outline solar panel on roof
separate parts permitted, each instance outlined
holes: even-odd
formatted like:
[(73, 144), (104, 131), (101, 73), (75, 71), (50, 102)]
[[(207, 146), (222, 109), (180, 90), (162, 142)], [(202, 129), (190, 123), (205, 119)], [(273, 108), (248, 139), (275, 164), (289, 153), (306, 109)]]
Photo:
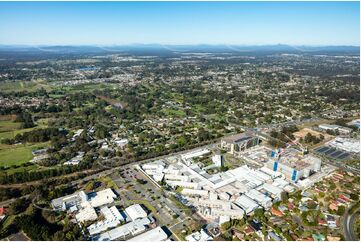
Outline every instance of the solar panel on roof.
[(328, 155), (334, 152), (335, 151), (337, 150), (334, 148), (332, 148), (330, 149), (326, 152), (323, 152), (327, 155)]
[(330, 156), (334, 157), (334, 158), (338, 156), (344, 152), (341, 151), (338, 151), (331, 153)]
[(346, 158), (351, 154), (348, 153), (344, 153), (338, 157), (336, 158), (340, 159), (344, 159)]
[(316, 150), (316, 151), (322, 153), (330, 148), (328, 147), (322, 147), (317, 149)]

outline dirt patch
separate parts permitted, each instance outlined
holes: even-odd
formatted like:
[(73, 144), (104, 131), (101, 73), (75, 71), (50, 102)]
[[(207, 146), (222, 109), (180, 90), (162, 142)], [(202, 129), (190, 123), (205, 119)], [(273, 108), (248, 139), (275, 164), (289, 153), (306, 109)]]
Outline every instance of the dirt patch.
[(309, 133), (314, 136), (319, 137), (321, 136), (319, 135), (323, 135), (326, 141), (334, 138), (335, 137), (326, 133), (322, 133), (308, 128), (303, 128), (303, 129), (298, 131), (292, 134), (298, 139), (302, 137), (303, 138)]

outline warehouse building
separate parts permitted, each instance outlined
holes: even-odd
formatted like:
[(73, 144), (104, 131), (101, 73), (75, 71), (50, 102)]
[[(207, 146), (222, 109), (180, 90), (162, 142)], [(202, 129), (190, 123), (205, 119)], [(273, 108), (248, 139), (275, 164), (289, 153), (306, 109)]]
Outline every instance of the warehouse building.
[(163, 241), (167, 240), (168, 236), (166, 232), (160, 227), (156, 227), (156, 228), (150, 230), (144, 233), (134, 237), (133, 238), (128, 240), (129, 241)]
[(242, 195), (236, 199), (235, 203), (242, 208), (246, 215), (250, 214), (256, 209), (259, 207), (257, 203), (252, 199), (245, 195)]

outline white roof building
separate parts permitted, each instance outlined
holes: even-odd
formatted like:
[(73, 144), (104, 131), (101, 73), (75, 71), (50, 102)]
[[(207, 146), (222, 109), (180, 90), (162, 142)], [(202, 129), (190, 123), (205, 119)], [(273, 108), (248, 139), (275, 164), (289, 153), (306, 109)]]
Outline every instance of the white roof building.
[(212, 209), (211, 210), (211, 215), (214, 217), (218, 217), (220, 218), (226, 216), (232, 219), (242, 219), (244, 215), (244, 211), (243, 210), (239, 208), (240, 209), (220, 209), (214, 208)]
[(51, 204), (55, 211), (56, 210), (60, 210), (64, 211), (74, 206), (78, 206), (83, 202), (87, 201), (88, 200), (88, 196), (87, 195), (84, 191), (80, 191), (73, 194), (58, 198), (52, 200)]
[(334, 131), (338, 130), (339, 132), (344, 134), (348, 134), (352, 132), (352, 129), (347, 127), (337, 125), (329, 124), (322, 124), (318, 126), (321, 129), (326, 130), (330, 130)]
[(283, 176), (282, 175), (280, 172), (274, 171), (270, 169), (265, 166), (264, 166), (259, 169), (259, 170), (264, 173), (270, 176), (271, 176), (272, 179), (279, 177)]
[(318, 125), (319, 128), (325, 130), (336, 130), (340, 127), (338, 125), (326, 124), (322, 124)]
[(165, 166), (165, 163), (161, 160), (158, 160), (142, 165), (142, 168), (145, 170), (156, 170), (160, 172), (164, 170)]
[(81, 203), (82, 210), (81, 208), (75, 216), (76, 220), (81, 223), (87, 221), (91, 221), (96, 220), (98, 216), (95, 210), (88, 201)]
[(233, 204), (229, 201), (223, 200), (213, 200), (200, 198), (196, 200), (196, 205), (205, 207), (216, 208), (227, 210), (227, 209), (231, 209), (231, 204)]
[(272, 205), (272, 199), (264, 194), (263, 194), (258, 191), (254, 189), (253, 189), (249, 191), (245, 194), (245, 195), (254, 200), (260, 205), (266, 209), (271, 207)]
[(199, 189), (200, 186), (199, 183), (191, 182), (175, 181), (170, 180), (166, 180), (166, 183), (171, 186), (173, 187), (178, 186), (188, 188), (195, 189)]
[(281, 194), (283, 190), (282, 189), (271, 184), (265, 183), (263, 185), (256, 189), (262, 193), (267, 195), (268, 196), (272, 195), (276, 200), (279, 199), (277, 200), (281, 199)]
[(285, 188), (288, 184), (289, 186), (289, 182), (288, 182), (284, 179), (280, 178), (276, 178), (272, 184), (274, 186), (280, 187), (281, 188)]
[(133, 221), (140, 218), (145, 218), (147, 217), (147, 213), (139, 204), (135, 204), (130, 206), (125, 209), (126, 214), (130, 217), (132, 221)]
[(128, 139), (124, 139), (126, 138), (122, 139), (116, 139), (113, 141), (117, 146), (121, 148), (128, 144)]
[(208, 197), (209, 191), (205, 190), (194, 189), (184, 188), (181, 192), (181, 194), (186, 195), (194, 196), (195, 195), (204, 197)]
[(192, 160), (193, 158), (202, 156), (206, 154), (208, 154), (211, 152), (207, 149), (197, 149), (199, 150), (195, 150), (191, 152), (184, 154), (181, 155), (181, 158), (185, 164), (189, 166), (190, 164), (191, 166)]
[(137, 241), (141, 242), (146, 241), (152, 242), (150, 241), (164, 241), (169, 237), (161, 227), (157, 227), (155, 228), (150, 230), (133, 238), (128, 240), (129, 241)]
[(208, 235), (202, 228), (200, 232), (196, 232), (191, 234), (187, 236), (186, 237), (186, 241), (192, 242), (203, 241), (210, 241), (214, 239), (209, 235)]
[(242, 195), (236, 199), (235, 203), (241, 207), (247, 215), (248, 214), (249, 214), (253, 212), (253, 211), (259, 207), (257, 203), (253, 200), (245, 195)]
[(170, 180), (186, 181), (188, 181), (191, 179), (189, 178), (191, 177), (182, 175), (170, 174), (165, 174), (165, 179)]
[(145, 227), (151, 223), (148, 217), (144, 218), (138, 219), (111, 230), (105, 232), (92, 238), (93, 241), (103, 241), (118, 240), (122, 239), (123, 241), (127, 237), (136, 235), (146, 231), (147, 227)]
[(114, 202), (114, 198), (116, 198), (116, 194), (112, 191), (113, 190), (109, 188), (104, 190), (96, 192), (95, 195), (95, 196), (90, 195), (88, 196), (91, 206), (95, 208), (95, 207), (99, 207)]
[(105, 206), (100, 209), (102, 214), (103, 214), (105, 219), (89, 226), (88, 227), (89, 234), (92, 235), (97, 234), (106, 230), (110, 228), (115, 227), (121, 222), (119, 221), (124, 221), (123, 217), (120, 213), (118, 209), (114, 206), (110, 208), (109, 208)]
[(333, 147), (350, 152), (356, 153), (360, 153), (360, 140), (345, 138), (338, 137), (333, 140), (328, 142), (327, 144)]

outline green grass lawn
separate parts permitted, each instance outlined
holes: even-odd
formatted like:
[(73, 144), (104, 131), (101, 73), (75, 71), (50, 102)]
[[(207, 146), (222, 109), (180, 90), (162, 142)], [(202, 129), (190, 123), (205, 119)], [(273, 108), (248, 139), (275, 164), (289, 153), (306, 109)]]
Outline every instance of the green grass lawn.
[(169, 116), (184, 117), (185, 116), (185, 112), (182, 110), (178, 110), (167, 108), (166, 108), (162, 110), (164, 114), (165, 113), (168, 117)]
[(32, 151), (38, 149), (48, 146), (48, 143), (44, 142), (46, 143), (27, 144), (15, 145), (0, 145), (0, 166), (9, 167), (7, 166), (17, 165), (25, 163), (29, 161), (33, 158)]
[(13, 222), (16, 217), (15, 215), (11, 215), (6, 217), (4, 222), (3, 223), (3, 228), (6, 228)]
[(21, 123), (17, 122), (15, 122), (8, 120), (2, 120), (4, 121), (0, 121), (0, 133), (3, 132), (15, 130), (19, 129), (21, 127)]

